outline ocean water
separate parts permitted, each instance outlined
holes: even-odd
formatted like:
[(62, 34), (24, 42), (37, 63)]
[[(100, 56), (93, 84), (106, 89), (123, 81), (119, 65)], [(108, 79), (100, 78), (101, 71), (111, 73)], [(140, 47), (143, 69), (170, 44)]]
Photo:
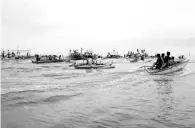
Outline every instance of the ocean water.
[(187, 67), (183, 70), (169, 75), (164, 75), (156, 76), (147, 74), (143, 69), (138, 69), (145, 64), (143, 63), (130, 63), (122, 59), (114, 60), (115, 69), (76, 70), (72, 67), (69, 67), (70, 63), (38, 64), (32, 64), (30, 60), (12, 61), (1, 62), (1, 127), (4, 128), (195, 128), (195, 63), (188, 63)]

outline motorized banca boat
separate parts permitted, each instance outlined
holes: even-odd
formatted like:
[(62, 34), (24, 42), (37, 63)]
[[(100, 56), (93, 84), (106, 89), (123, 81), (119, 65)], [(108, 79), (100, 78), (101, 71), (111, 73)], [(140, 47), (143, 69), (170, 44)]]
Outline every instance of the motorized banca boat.
[(159, 69), (153, 69), (144, 67), (146, 72), (150, 73), (148, 74), (157, 75), (164, 75), (176, 72), (181, 70), (184, 69), (189, 61), (189, 57), (188, 59), (185, 59), (177, 61), (177, 63), (171, 66), (165, 67), (167, 68)]
[(93, 64), (95, 65), (74, 65), (74, 68), (77, 69), (106, 69), (115, 68), (115, 66), (112, 66), (112, 64), (107, 65), (109, 64), (103, 64), (99, 65)]

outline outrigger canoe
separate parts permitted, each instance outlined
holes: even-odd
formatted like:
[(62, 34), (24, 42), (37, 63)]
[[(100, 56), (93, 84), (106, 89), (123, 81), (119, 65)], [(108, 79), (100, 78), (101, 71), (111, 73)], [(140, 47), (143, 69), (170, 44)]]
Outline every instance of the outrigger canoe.
[(145, 68), (144, 66), (145, 71), (149, 73), (149, 74), (156, 75), (166, 75), (167, 74), (176, 72), (181, 70), (185, 68), (189, 60), (190, 59), (185, 59), (187, 60), (181, 60), (179, 61), (175, 64), (171, 66), (161, 69), (157, 69)]
[(32, 60), (32, 63), (37, 63), (35, 64), (44, 63), (53, 63), (60, 62), (64, 62), (64, 60), (43, 60), (35, 61), (37, 60)]
[(77, 69), (106, 69), (115, 68), (115, 66), (103, 64), (104, 65), (74, 65), (74, 68)]

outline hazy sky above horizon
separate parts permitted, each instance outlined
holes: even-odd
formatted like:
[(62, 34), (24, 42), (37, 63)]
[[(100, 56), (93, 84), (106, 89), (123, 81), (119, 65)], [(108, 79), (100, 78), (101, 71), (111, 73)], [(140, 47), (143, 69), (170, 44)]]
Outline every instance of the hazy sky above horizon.
[(195, 1), (193, 0), (100, 0), (96, 1), (90, 0), (3, 0), (2, 17), (2, 49), (16, 49), (18, 45), (19, 49), (31, 49), (34, 54), (34, 52), (43, 53), (59, 53), (63, 54), (68, 52), (70, 48), (80, 49), (81, 47), (85, 49), (92, 49), (96, 52), (105, 53), (114, 49), (120, 53), (125, 53), (129, 50), (136, 51), (137, 48), (144, 48), (152, 53), (160, 51), (161, 52), (168, 50), (175, 52), (193, 52), (195, 48), (195, 7), (194, 9)]

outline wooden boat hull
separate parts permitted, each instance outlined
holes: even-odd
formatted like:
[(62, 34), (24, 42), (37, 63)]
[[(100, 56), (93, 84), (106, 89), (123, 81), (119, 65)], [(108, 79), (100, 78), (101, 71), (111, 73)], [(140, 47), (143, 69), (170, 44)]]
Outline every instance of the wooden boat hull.
[(92, 68), (97, 69), (106, 69), (115, 68), (115, 66), (109, 65), (96, 65)]
[(78, 66), (74, 65), (74, 68), (77, 69), (92, 69), (92, 66), (88, 65), (84, 65)]
[(35, 64), (44, 63), (51, 63), (64, 62), (64, 60), (54, 60), (56, 61), (52, 60), (46, 60), (48, 61), (42, 60), (38, 61), (34, 60), (32, 60), (32, 63), (37, 63)]
[(183, 61), (178, 62), (180, 63), (175, 64), (172, 66), (166, 67), (168, 68), (160, 69), (156, 69), (154, 70), (147, 68), (144, 69), (150, 74), (155, 75), (164, 75), (176, 72), (181, 70), (185, 68), (187, 64), (187, 63), (189, 60), (190, 59)]
[(106, 69), (115, 68), (115, 66), (109, 65), (81, 65), (79, 66), (75, 65), (74, 68), (77, 69)]

